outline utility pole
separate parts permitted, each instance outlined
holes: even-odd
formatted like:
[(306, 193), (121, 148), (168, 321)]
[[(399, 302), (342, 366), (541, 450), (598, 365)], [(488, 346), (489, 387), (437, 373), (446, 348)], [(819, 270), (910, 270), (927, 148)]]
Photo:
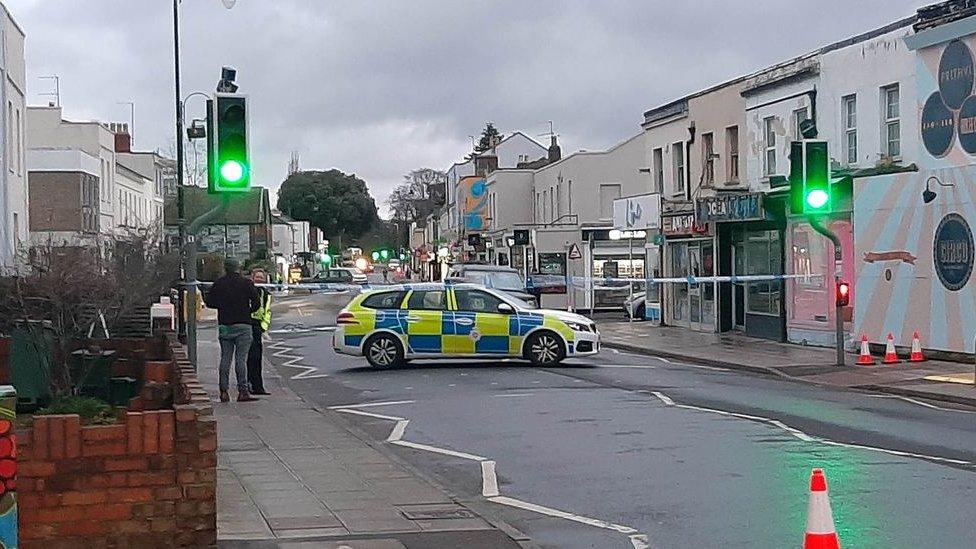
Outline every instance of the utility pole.
[(181, 291), (180, 308), (181, 317), (179, 339), (185, 342), (187, 337), (187, 322), (189, 315), (195, 317), (196, 312), (183, 305), (188, 304), (186, 284), (187, 280), (187, 250), (185, 204), (184, 181), (184, 162), (182, 141), (183, 137), (183, 107), (181, 93), (179, 32), (179, 0), (173, 0), (174, 70), (174, 83), (176, 122), (175, 128), (176, 164), (177, 209), (178, 221), (178, 235), (180, 254)]
[[(808, 216), (808, 222), (814, 230), (828, 238), (834, 245), (834, 283), (835, 293), (842, 281), (842, 245), (838, 236), (825, 226), (823, 224), (821, 219), (813, 216)], [(841, 366), (845, 366), (843, 319), (843, 308), (837, 300), (837, 296), (835, 294), (835, 326), (836, 348), (836, 365)]]

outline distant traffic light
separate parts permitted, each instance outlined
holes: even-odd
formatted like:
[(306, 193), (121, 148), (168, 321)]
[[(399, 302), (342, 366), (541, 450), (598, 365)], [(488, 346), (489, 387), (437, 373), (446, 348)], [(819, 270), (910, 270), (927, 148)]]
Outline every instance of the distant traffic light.
[(836, 283), (836, 307), (845, 307), (849, 305), (850, 299), (850, 293), (851, 287), (849, 282), (841, 281)]
[(399, 256), (400, 261), (404, 261), (406, 258), (406, 254), (404, 253), (400, 253)]
[(238, 94), (217, 93), (215, 96), (213, 118), (214, 135), (211, 142), (213, 161), (210, 192), (216, 193), (227, 192), (247, 192), (251, 185), (251, 170), (248, 147), (248, 116), (245, 96)]
[(379, 251), (373, 251), (371, 254), (372, 260), (375, 262), (379, 260), (380, 256), (380, 255)]
[(331, 265), (332, 261), (332, 257), (329, 253), (325, 252), (327, 253), (322, 253), (321, 256), (320, 262), (324, 265), (329, 266), (327, 265)]
[(380, 253), (380, 258), (385, 261), (386, 260), (390, 257), (390, 250), (386, 249), (381, 249), (379, 253)]

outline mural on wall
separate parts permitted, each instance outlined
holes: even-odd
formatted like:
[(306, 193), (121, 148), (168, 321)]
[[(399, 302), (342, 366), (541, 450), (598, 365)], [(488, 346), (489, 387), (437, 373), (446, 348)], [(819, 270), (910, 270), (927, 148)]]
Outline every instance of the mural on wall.
[(487, 184), (485, 178), (478, 176), (471, 176), (460, 179), (458, 186), (458, 196), (464, 230), (477, 232), (487, 228), (486, 208), (487, 202)]
[(918, 87), (921, 146), (916, 154), (920, 171), (858, 179), (854, 183), (854, 218), (857, 265), (855, 304), (855, 335), (866, 334), (871, 341), (881, 342), (890, 331), (899, 345), (908, 345), (915, 329), (922, 334), (923, 346), (940, 350), (972, 352), (976, 325), (976, 288), (972, 275), (976, 251), (971, 225), (976, 221), (976, 75), (973, 52), (974, 40), (972, 36), (918, 50), (915, 79)]

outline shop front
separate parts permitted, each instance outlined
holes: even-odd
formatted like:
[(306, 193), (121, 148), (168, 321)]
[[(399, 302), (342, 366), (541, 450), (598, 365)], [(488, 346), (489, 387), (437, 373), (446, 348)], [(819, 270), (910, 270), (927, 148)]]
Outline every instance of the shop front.
[[(665, 277), (671, 278), (706, 277), (714, 276), (716, 255), (713, 235), (709, 234), (710, 224), (696, 224), (694, 212), (664, 212), (662, 216), (662, 231), (665, 241)], [(683, 283), (666, 283), (665, 292), (667, 303), (665, 318), (667, 324), (686, 327), (696, 331), (716, 332), (716, 286), (715, 282)]]
[[(768, 275), (784, 275), (784, 250), (786, 219), (784, 212), (786, 201), (784, 196), (759, 193), (736, 193), (696, 199), (695, 223), (714, 223), (719, 253), (715, 257), (719, 276)], [(786, 311), (782, 279), (745, 282), (736, 281), (717, 283), (718, 313), (717, 321), (718, 331), (739, 331), (750, 336), (786, 342)]]
[[(589, 295), (584, 298), (588, 308), (597, 309), (620, 309), (632, 293), (644, 292), (647, 232), (642, 230), (638, 231), (622, 231), (611, 229), (582, 229), (581, 234), (582, 240), (587, 243), (588, 251), (584, 256), (589, 265), (588, 283), (586, 285)], [(629, 282), (618, 279), (635, 279), (640, 281)]]

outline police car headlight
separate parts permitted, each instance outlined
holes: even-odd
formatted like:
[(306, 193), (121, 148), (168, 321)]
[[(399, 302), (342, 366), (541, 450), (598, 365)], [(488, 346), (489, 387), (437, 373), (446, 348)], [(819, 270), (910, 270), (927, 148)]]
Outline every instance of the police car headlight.
[(581, 331), (586, 332), (590, 331), (590, 327), (588, 325), (576, 322), (568, 321), (565, 323), (571, 328), (576, 331)]

